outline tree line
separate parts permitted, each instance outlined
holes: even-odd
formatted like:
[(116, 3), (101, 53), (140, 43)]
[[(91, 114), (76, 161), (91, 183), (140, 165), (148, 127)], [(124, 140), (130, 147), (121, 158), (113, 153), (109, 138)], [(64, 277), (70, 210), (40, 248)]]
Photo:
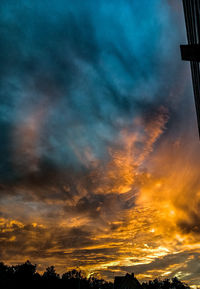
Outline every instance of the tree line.
[[(11, 266), (7, 265), (0, 261), (0, 288), (3, 289), (41, 289), (39, 288), (46, 289), (113, 289), (115, 285), (111, 282), (108, 282), (104, 280), (93, 277), (88, 278), (80, 271), (74, 269), (65, 273), (61, 275), (57, 274), (54, 266), (47, 267), (43, 274), (39, 274), (36, 269), (37, 269), (37, 265), (33, 265), (30, 261), (26, 261), (25, 263), (17, 265)], [(145, 282), (141, 284), (141, 289), (191, 289), (188, 285), (180, 281), (176, 277), (171, 280), (169, 279), (162, 280), (156, 279), (153, 281)]]

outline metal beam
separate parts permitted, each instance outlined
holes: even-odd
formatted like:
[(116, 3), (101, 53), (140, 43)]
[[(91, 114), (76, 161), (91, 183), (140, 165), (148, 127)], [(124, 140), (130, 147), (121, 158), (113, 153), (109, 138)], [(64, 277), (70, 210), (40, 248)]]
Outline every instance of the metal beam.
[(182, 0), (184, 12), (186, 29), (187, 33), (188, 45), (181, 45), (180, 47), (182, 60), (190, 61), (191, 70), (193, 86), (194, 96), (196, 109), (196, 113), (199, 131), (199, 137), (200, 135), (200, 0)]
[(190, 44), (192, 45), (182, 45), (180, 46), (181, 52), (181, 54), (182, 60), (187, 61), (193, 61), (200, 62), (200, 45), (198, 44), (192, 44), (194, 45)]

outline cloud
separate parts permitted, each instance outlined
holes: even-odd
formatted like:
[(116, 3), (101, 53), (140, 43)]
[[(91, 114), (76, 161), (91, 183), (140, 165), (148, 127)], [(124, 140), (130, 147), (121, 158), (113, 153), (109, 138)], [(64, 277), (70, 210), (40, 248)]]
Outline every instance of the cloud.
[[(178, 45), (184, 34), (174, 22), (179, 10), (170, 2), (152, 1), (151, 7), (147, 0), (135, 1), (81, 1), (36, 1), (29, 3), (22, 1), (18, 4), (10, 0), (0, 2), (0, 39), (2, 46), (0, 76), (0, 123), (1, 137), (0, 156), (1, 160), (0, 171), (1, 230), (0, 239), (2, 250), (1, 259), (13, 263), (32, 258), (42, 270), (52, 262), (61, 270), (78, 266), (90, 273), (99, 272), (107, 277), (133, 270), (143, 279), (145, 274), (153, 277), (170, 271), (169, 276), (180, 272), (193, 272), (192, 280), (196, 280), (196, 272), (191, 268), (198, 258), (197, 248), (199, 229), (198, 211), (199, 207), (199, 162), (198, 143), (194, 135), (195, 122), (192, 100), (188, 96), (192, 85), (184, 79), (189, 77), (188, 71), (180, 61)], [(187, 259), (187, 271), (184, 266), (184, 258)]]
[[(13, 163), (15, 173), (12, 177), (20, 176), (43, 169), (42, 164), (47, 162), (56, 167), (71, 167), (76, 170), (89, 165), (91, 160), (108, 158), (107, 147), (113, 144), (118, 136), (119, 130), (131, 125), (132, 119), (139, 114), (146, 114), (142, 110), (146, 103), (150, 108), (155, 101), (161, 87), (158, 78), (163, 69), (166, 58), (159, 57), (160, 62), (154, 65), (157, 58), (156, 51), (164, 47), (162, 40), (158, 41), (163, 32), (167, 30), (169, 14), (168, 7), (161, 7), (155, 2), (150, 9), (143, 9), (145, 2), (139, 6), (128, 2), (124, 5), (120, 1), (117, 7), (113, 1), (109, 3), (87, 1), (84, 5), (77, 1), (73, 3), (58, 4), (54, 1), (50, 4), (37, 2), (31, 5), (24, 2), (18, 5), (9, 0), (3, 7), (1, 14), (2, 46), (3, 53), (1, 77), (2, 81), (1, 98), (3, 103), (2, 110), (2, 122), (9, 129), (10, 141), (4, 138), (5, 146), (9, 148), (8, 155), (9, 163)], [(165, 15), (165, 21), (155, 12), (160, 9)], [(8, 166), (8, 161), (3, 164), (2, 171), (3, 177)], [(149, 20), (141, 23), (140, 29), (136, 29), (141, 18)], [(12, 147), (8, 146), (12, 140)], [(132, 17), (135, 10), (137, 13)]]

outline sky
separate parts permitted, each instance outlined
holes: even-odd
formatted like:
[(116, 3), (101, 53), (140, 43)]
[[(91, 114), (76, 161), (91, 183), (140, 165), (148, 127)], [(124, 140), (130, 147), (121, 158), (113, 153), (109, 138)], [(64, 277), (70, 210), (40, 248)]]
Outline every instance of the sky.
[(42, 272), (48, 265), (54, 265), (60, 274), (73, 268), (84, 270), (88, 276), (100, 276), (111, 281), (115, 276), (133, 272), (140, 281), (157, 278), (170, 278), (175, 276), (193, 286), (200, 285), (200, 218), (199, 214), (200, 202), (200, 147), (189, 63), (181, 61), (179, 45), (187, 42), (181, 1), (141, 0), (84, 0), (42, 0), (0, 0), (0, 7), (0, 173), (0, 260), (8, 264), (16, 264), (29, 260), (38, 265), (38, 270)]

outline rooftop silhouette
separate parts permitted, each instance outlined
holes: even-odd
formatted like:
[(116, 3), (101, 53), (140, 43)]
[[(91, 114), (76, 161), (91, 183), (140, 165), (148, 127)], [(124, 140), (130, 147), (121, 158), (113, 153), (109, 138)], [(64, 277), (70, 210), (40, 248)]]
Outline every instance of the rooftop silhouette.
[(126, 274), (125, 276), (116, 276), (114, 282), (114, 289), (142, 289), (142, 287), (138, 280), (135, 278), (133, 272), (130, 276), (130, 274)]

